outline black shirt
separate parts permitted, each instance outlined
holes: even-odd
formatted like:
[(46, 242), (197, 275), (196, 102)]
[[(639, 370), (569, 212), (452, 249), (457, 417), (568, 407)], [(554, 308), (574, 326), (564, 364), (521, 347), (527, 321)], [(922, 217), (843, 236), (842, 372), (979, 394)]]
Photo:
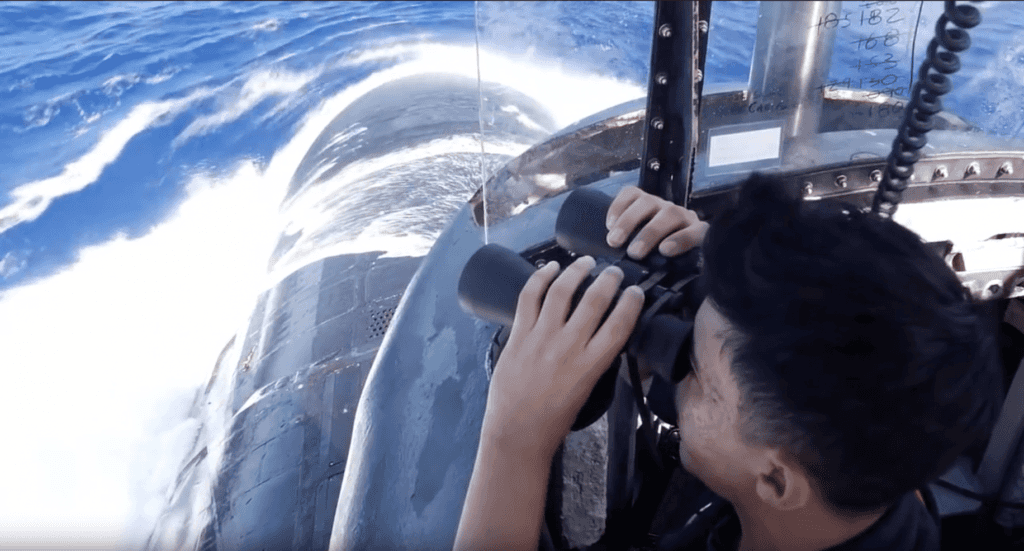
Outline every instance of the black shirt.
[[(938, 551), (940, 544), (939, 524), (912, 491), (904, 496), (870, 527), (852, 539), (823, 551)], [(716, 496), (715, 501), (706, 505), (687, 522), (688, 528), (707, 535), (688, 538), (688, 543), (670, 547), (678, 551), (734, 551), (738, 549), (741, 532), (739, 519), (731, 505)], [(658, 549), (667, 549), (662, 544)]]

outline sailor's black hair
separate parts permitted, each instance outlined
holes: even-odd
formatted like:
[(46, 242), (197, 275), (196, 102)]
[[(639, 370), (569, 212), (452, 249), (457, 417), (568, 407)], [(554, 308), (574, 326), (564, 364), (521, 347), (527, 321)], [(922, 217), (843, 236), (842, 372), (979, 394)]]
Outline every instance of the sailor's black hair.
[(989, 436), (1001, 403), (1002, 383), (996, 344), (954, 272), (915, 233), (897, 223), (849, 206), (806, 202), (797, 186), (755, 173), (739, 189), (737, 202), (712, 222), (704, 244), (704, 283), (709, 299), (733, 329), (725, 344), (732, 353), (732, 370), (741, 392), (741, 431), (748, 444), (781, 447), (813, 477), (830, 508), (846, 515), (878, 510), (941, 475), (966, 448)]

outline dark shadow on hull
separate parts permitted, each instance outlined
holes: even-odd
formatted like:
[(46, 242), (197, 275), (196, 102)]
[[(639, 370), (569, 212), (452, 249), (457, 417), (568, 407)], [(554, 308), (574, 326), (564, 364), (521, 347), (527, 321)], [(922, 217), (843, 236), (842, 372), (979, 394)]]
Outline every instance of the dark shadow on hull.
[[(223, 377), (230, 386), (226, 438), (218, 442), (214, 433), (201, 434), (189, 463), (181, 471), (173, 497), (146, 548), (156, 551), (180, 547), (206, 549), (326, 549), (347, 456), (353, 420), (364, 380), (407, 283), (422, 260), (416, 257), (380, 258), (381, 252), (329, 257), (298, 270), (262, 296), (249, 324), (238, 365), (219, 365), (214, 377)], [(205, 408), (218, 409), (210, 392), (213, 382), (197, 399), (197, 416)]]

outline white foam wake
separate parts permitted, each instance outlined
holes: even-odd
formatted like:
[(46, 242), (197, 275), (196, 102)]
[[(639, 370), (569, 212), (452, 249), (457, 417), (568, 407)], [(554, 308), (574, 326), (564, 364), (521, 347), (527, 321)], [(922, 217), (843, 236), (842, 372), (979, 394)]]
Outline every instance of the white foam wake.
[(134, 107), (128, 115), (105, 133), (91, 150), (78, 159), (66, 165), (59, 175), (21, 185), (10, 192), (14, 201), (0, 210), (0, 234), (19, 224), (32, 221), (39, 217), (56, 198), (79, 191), (96, 181), (106, 166), (118, 158), (128, 141), (141, 132), (152, 126), (164, 117), (177, 115), (194, 102), (210, 95), (213, 91), (202, 87), (185, 98), (155, 102), (146, 102)]
[[(241, 314), (250, 310), (254, 294), (264, 285), (262, 276), (275, 232), (266, 223), (274, 220), (278, 195), (264, 184), (257, 163), (243, 160), (229, 176), (216, 179), (200, 174), (192, 178), (189, 196), (174, 215), (141, 239), (119, 239), (82, 250), (79, 260), (63, 272), (35, 284), (9, 290), (0, 297), (0, 334), (5, 335), (0, 360), (5, 369), (5, 384), (0, 387), (0, 417), (15, 422), (5, 423), (4, 448), (18, 452), (0, 454), (0, 530), (8, 541), (82, 545), (84, 538), (96, 538), (95, 544), (112, 546), (131, 516), (144, 513), (137, 509), (161, 497), (190, 446), (188, 427), (181, 425), (196, 389), (209, 375), (214, 361), (230, 336), (243, 324)], [(137, 498), (134, 487), (152, 497)]]
[[(235, 82), (212, 88), (201, 87), (183, 98), (154, 102), (145, 102), (134, 107), (125, 118), (105, 132), (93, 148), (81, 157), (65, 166), (59, 175), (21, 185), (9, 192), (13, 201), (0, 210), (0, 234), (19, 224), (35, 220), (59, 197), (80, 191), (96, 181), (106, 167), (119, 158), (125, 147), (132, 138), (151, 127), (169, 122), (199, 101), (212, 96), (218, 99), (218, 111), (193, 120), (172, 142), (173, 147), (179, 147), (194, 137), (205, 135), (224, 125), (237, 120), (270, 96), (293, 96), (320, 75), (320, 69), (297, 73), (278, 69), (262, 69), (246, 76), (239, 90), (230, 92)], [(140, 77), (120, 75), (109, 79), (103, 84), (104, 88), (117, 87)]]
[[(481, 76), (483, 81), (496, 83), (518, 91), (537, 101), (549, 111), (559, 129), (597, 112), (646, 95), (646, 87), (638, 83), (589, 73), (555, 59), (539, 59), (530, 50), (518, 55), (510, 51), (495, 51), (482, 46), (480, 53)], [(415, 70), (418, 66), (421, 73), (439, 72), (477, 79), (475, 47), (425, 42), (405, 42), (363, 52), (352, 57), (349, 61), (354, 64), (385, 59), (415, 60), (415, 64), (404, 63), (395, 69)]]
[(235, 121), (266, 99), (272, 96), (289, 96), (301, 91), (305, 86), (319, 76), (320, 70), (314, 70), (298, 73), (276, 69), (265, 69), (248, 76), (245, 83), (237, 93), (218, 95), (219, 110), (215, 113), (197, 118), (175, 138), (172, 145), (177, 148), (194, 137), (206, 134), (225, 124)]
[[(413, 43), (374, 50), (343, 62), (351, 64), (391, 57), (403, 58), (400, 64), (381, 71), (327, 99), (305, 116), (294, 136), (264, 165), (245, 159), (223, 175), (197, 174), (190, 179), (188, 196), (172, 216), (138, 239), (120, 238), (82, 250), (79, 259), (56, 276), (0, 294), (0, 362), (5, 368), (5, 384), (0, 386), (0, 418), (5, 418), (4, 447), (18, 452), (0, 455), (0, 531), (13, 546), (19, 541), (79, 547), (88, 542), (111, 549), (126, 530), (127, 547), (146, 535), (189, 449), (195, 422), (185, 415), (196, 389), (204, 384), (223, 345), (243, 324), (257, 294), (273, 282), (266, 273), (267, 258), (283, 225), (278, 209), (293, 173), (322, 130), (349, 104), (381, 85), (408, 76), (438, 72), (475, 78), (475, 51), (468, 47)], [(184, 99), (142, 104), (102, 137), (98, 145), (55, 177), (22, 186), (15, 191), (15, 203), (0, 211), (0, 232), (39, 215), (54, 198), (80, 190), (93, 182), (133, 136), (216, 91), (200, 91)], [(484, 75), (525, 93), (547, 108), (561, 125), (642, 94), (639, 84), (603, 80), (483, 52), (483, 62), (494, 70)], [(386, 213), (339, 253), (376, 250), (425, 252), (435, 236), (394, 235), (395, 221), (415, 211)], [(354, 164), (336, 188), (349, 185), (353, 176), (380, 166), (448, 152), (479, 151), (470, 137), (428, 143), (375, 161)], [(267, 94), (295, 95), (303, 87), (268, 86)], [(205, 130), (236, 115), (227, 105)], [(529, 144), (510, 144), (508, 154)], [(575, 91), (591, 89), (583, 98)]]

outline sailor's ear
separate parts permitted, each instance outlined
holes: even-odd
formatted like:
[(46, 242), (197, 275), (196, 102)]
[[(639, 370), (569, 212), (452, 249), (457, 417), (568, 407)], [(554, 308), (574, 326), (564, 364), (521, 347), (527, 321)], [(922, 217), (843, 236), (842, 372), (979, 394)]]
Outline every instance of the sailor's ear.
[(764, 459), (758, 470), (755, 483), (757, 496), (766, 504), (777, 510), (784, 511), (789, 511), (801, 508), (807, 505), (812, 496), (811, 482), (807, 475), (794, 460), (776, 449), (770, 449), (765, 454)]

